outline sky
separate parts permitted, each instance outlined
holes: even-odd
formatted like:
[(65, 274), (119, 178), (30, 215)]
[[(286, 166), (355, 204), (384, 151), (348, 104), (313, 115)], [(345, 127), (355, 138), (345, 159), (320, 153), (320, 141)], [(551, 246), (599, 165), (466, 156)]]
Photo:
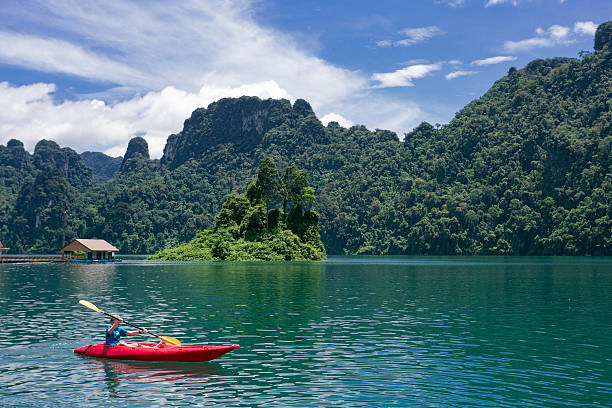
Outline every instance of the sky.
[(100, 151), (115, 157), (123, 155), (131, 137), (140, 136), (148, 141), (151, 157), (160, 158), (168, 135), (181, 132), (184, 120), (196, 109), (224, 97), (251, 96), (307, 100), (324, 124), (335, 120), (345, 127), (360, 123), (371, 129), (391, 129), (401, 138), (421, 122), (447, 124), (463, 106), (482, 95), (513, 66), (520, 69), (535, 58), (578, 57), (581, 51), (592, 51), (596, 26), (612, 18), (612, 0), (350, 0), (305, 1), (297, 0), (115, 0), (106, 2), (83, 0), (3, 0), (0, 9), (0, 145), (14, 138), (22, 141), (30, 152), (41, 138), (78, 151)]

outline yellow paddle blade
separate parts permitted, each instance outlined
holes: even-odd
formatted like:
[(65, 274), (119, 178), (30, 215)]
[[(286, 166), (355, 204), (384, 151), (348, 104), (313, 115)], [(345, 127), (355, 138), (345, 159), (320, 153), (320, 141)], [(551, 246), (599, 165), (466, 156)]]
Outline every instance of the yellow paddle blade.
[(181, 344), (181, 342), (177, 339), (172, 337), (166, 336), (161, 336), (161, 338), (164, 344), (171, 345), (180, 346)]
[(103, 311), (98, 308), (93, 304), (92, 303), (85, 300), (79, 300), (79, 303), (84, 306), (89, 308), (100, 313), (104, 313)]

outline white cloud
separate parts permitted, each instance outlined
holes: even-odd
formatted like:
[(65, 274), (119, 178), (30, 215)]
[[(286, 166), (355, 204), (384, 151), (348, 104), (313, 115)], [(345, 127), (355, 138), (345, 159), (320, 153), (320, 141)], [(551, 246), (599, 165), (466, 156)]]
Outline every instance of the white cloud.
[[(51, 94), (57, 89), (53, 84), (36, 84), (14, 87), (5, 82), (0, 83), (0, 144), (5, 144), (11, 138), (21, 140), (29, 151), (33, 151), (35, 144), (42, 139), (54, 140), (61, 146), (69, 146), (77, 151), (96, 150), (116, 157), (124, 154), (129, 139), (139, 134), (148, 141), (151, 158), (161, 158), (168, 134), (181, 131), (183, 122), (196, 107), (205, 106), (222, 97), (241, 96), (247, 88), (249, 93), (264, 98), (270, 97), (279, 98), (287, 95), (285, 90), (272, 81), (246, 85), (240, 88), (216, 88), (204, 87), (197, 93), (190, 93), (170, 87), (114, 104), (108, 104), (101, 100), (66, 101), (55, 105)], [(364, 118), (374, 110), (377, 120), (361, 122), (371, 129), (378, 128), (395, 130), (400, 136), (423, 120), (427, 120), (433, 123), (444, 121), (440, 114), (425, 113), (416, 103), (396, 100), (376, 95), (367, 94), (356, 97), (359, 103), (347, 102), (343, 115), (333, 112), (323, 115), (321, 119), (325, 125), (334, 120), (344, 127), (349, 127), (356, 123), (347, 117)]]
[(392, 46), (396, 47), (401, 46), (411, 46), (423, 42), (428, 39), (435, 36), (443, 34), (443, 33), (438, 27), (434, 26), (427, 26), (429, 27), (415, 28), (410, 28), (402, 30), (400, 33), (406, 36), (406, 38), (399, 40), (394, 41), (390, 40), (384, 40), (377, 43), (380, 47), (388, 47)]
[(538, 48), (545, 48), (552, 47), (556, 44), (550, 39), (541, 37), (543, 38), (532, 38), (524, 40), (518, 41), (509, 41), (505, 42), (504, 47), (506, 51), (513, 52), (529, 51)]
[(517, 58), (513, 56), (497, 56), (493, 57), (490, 57), (485, 59), (477, 60), (471, 62), (472, 65), (483, 66), (502, 63), (504, 62), (517, 60)]
[(575, 23), (573, 31), (578, 34), (583, 35), (589, 35), (594, 36), (596, 32), (598, 25), (591, 21), (587, 21), (585, 22), (579, 22)]
[[(485, 7), (489, 7), (502, 4), (510, 4), (516, 7), (519, 3), (519, 0), (489, 0), (485, 2)], [(564, 3), (568, 0), (560, 0), (560, 3)], [(535, 1), (533, 0), (528, 0), (531, 1)]]
[(10, 64), (46, 72), (60, 72), (87, 78), (94, 78), (101, 81), (108, 81), (120, 83), (146, 83), (147, 79), (137, 71), (124, 64), (116, 62), (104, 56), (96, 55), (68, 42), (54, 39), (50, 39), (18, 34), (4, 31), (0, 31), (0, 60)]
[(446, 4), (450, 6), (450, 7), (457, 8), (463, 6), (465, 2), (465, 0), (438, 0), (434, 1), (434, 4)]
[[(489, 7), (502, 4), (510, 4), (514, 6), (518, 6), (520, 0), (487, 0), (484, 4), (485, 7)], [(464, 6), (465, 0), (435, 0), (433, 4), (447, 4), (452, 7), (459, 7)], [(562, 3), (564, 3), (568, 0), (558, 0)], [(529, 1), (535, 1), (531, 0)]]
[(539, 27), (536, 30), (537, 37), (534, 37), (519, 41), (506, 41), (504, 44), (504, 49), (509, 52), (513, 52), (530, 51), (537, 48), (549, 48), (561, 44), (571, 44), (577, 40), (577, 36), (594, 35), (595, 31), (597, 27), (595, 23), (589, 21), (585, 22), (577, 22), (572, 30), (570, 27), (557, 25), (553, 25), (546, 29)]
[(552, 25), (548, 30), (551, 39), (552, 39), (557, 42), (562, 42), (566, 40), (571, 31), (570, 28), (558, 25)]
[(183, 122), (196, 107), (205, 106), (223, 97), (237, 97), (245, 94), (254, 95), (264, 98), (279, 98), (287, 96), (287, 92), (272, 81), (245, 85), (238, 88), (218, 88), (204, 87), (197, 93), (189, 93), (172, 87), (168, 87), (158, 92), (150, 92), (142, 96), (114, 104), (108, 104), (101, 100), (65, 101), (60, 104), (54, 104), (51, 95), (55, 90), (54, 84), (36, 84), (12, 88), (7, 82), (0, 83), (0, 142), (4, 144), (11, 138), (20, 139), (31, 152), (35, 144), (41, 139), (53, 140), (63, 146), (69, 146), (78, 151), (91, 150), (93, 146), (113, 156), (123, 155), (130, 138), (140, 134), (148, 141), (151, 157), (161, 157), (168, 134), (180, 131)]
[(258, 96), (263, 99), (271, 98), (278, 99), (285, 98), (292, 99), (286, 90), (281, 88), (274, 80), (264, 82), (244, 85), (234, 88), (217, 88), (209, 86), (203, 86), (200, 91), (200, 95), (205, 95), (207, 100), (213, 101), (227, 97), (240, 97), (244, 95), (249, 95)]
[(472, 71), (455, 71), (446, 75), (445, 77), (447, 80), (451, 80), (456, 78), (464, 76), (468, 76), (476, 74), (478, 72)]
[(336, 122), (341, 126), (347, 128), (348, 128), (354, 125), (355, 124), (351, 121), (338, 114), (334, 113), (329, 113), (320, 119), (322, 123), (326, 126), (331, 122)]
[(518, 5), (518, 1), (516, 0), (488, 0), (486, 4), (485, 2), (485, 7), (490, 7), (496, 5), (507, 3), (517, 6)]
[(413, 86), (412, 80), (422, 78), (428, 75), (432, 72), (441, 69), (443, 63), (436, 63), (434, 64), (419, 64), (410, 66), (393, 72), (385, 73), (376, 73), (372, 75), (372, 79), (381, 82), (374, 88), (400, 87)]

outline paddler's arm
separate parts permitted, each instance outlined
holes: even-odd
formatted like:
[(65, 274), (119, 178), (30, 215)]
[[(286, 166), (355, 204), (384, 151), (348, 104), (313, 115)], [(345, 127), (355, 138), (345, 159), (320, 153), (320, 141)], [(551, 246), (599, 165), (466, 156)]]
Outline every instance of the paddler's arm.
[(106, 333), (110, 335), (119, 325), (120, 323), (120, 321), (115, 320), (113, 324)]
[(127, 335), (134, 335), (146, 333), (149, 331), (146, 329), (141, 329), (143, 330), (129, 331), (128, 330)]

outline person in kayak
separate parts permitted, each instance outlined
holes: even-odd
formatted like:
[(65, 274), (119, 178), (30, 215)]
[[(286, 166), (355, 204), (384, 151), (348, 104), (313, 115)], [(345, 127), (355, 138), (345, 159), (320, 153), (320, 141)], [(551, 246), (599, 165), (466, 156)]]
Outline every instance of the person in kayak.
[(123, 322), (120, 316), (116, 315), (111, 318), (110, 322), (110, 326), (107, 327), (106, 334), (106, 345), (117, 345), (121, 344), (130, 347), (138, 347), (155, 348), (159, 346), (162, 342), (154, 346), (149, 346), (138, 343), (125, 342), (119, 339), (127, 335), (134, 335), (146, 333), (149, 331), (146, 329), (132, 331), (128, 331), (125, 329), (118, 326)]

